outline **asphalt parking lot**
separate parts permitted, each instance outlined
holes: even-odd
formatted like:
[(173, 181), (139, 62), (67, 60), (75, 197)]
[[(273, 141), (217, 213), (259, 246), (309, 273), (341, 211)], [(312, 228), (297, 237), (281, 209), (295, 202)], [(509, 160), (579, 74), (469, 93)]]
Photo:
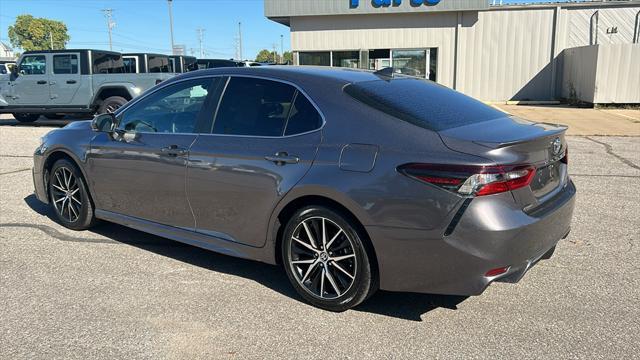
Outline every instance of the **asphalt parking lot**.
[(570, 172), (579, 192), (571, 235), (560, 243), (554, 257), (535, 266), (519, 284), (493, 284), (482, 296), (469, 298), (381, 292), (356, 309), (342, 313), (323, 312), (302, 302), (290, 286), (283, 271), (276, 267), (219, 255), (105, 222), (93, 231), (70, 232), (52, 220), (52, 212), (34, 198), (30, 168), (32, 153), (42, 135), (58, 124), (38, 123), (38, 127), (20, 125), (8, 121), (0, 122), (0, 359), (37, 358), (182, 358), (468, 358), (634, 358), (640, 354), (640, 174), (640, 137), (570, 136)]

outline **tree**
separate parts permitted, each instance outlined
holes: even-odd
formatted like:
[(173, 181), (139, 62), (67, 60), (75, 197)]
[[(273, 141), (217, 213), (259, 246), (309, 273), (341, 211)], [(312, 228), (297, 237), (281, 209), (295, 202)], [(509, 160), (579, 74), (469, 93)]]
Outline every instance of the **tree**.
[(292, 52), (288, 51), (285, 51), (283, 55), (283, 63), (289, 64), (293, 64), (293, 56)]
[(273, 60), (273, 53), (266, 49), (262, 49), (257, 55), (255, 61), (258, 62), (272, 62)]
[(63, 49), (66, 47), (66, 43), (70, 40), (66, 26), (63, 22), (44, 18), (35, 18), (30, 15), (19, 15), (14, 24), (8, 28), (8, 34), (11, 44), (15, 47), (21, 48), (27, 51), (34, 50)]

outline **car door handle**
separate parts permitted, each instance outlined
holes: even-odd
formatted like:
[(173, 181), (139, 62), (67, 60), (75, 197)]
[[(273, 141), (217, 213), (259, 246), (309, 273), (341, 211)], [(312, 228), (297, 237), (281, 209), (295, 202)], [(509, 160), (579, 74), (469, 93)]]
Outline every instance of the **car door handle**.
[(179, 147), (176, 145), (172, 145), (165, 147), (161, 148), (161, 153), (164, 155), (172, 157), (182, 156), (186, 154), (187, 154), (188, 150), (185, 148)]
[(49, 83), (45, 80), (40, 80), (36, 82), (38, 83), (36, 84), (42, 84), (40, 85), (44, 84), (46, 84)]
[(67, 80), (66, 83), (69, 84), (75, 84), (76, 82), (76, 80)]
[(300, 159), (296, 156), (291, 156), (286, 152), (279, 152), (274, 155), (271, 155), (265, 156), (265, 160), (273, 162), (277, 165), (294, 164), (299, 163)]

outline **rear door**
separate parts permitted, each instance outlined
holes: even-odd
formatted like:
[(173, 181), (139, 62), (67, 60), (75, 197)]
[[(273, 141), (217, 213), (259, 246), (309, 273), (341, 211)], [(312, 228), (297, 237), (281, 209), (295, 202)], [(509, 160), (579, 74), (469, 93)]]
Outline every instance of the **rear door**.
[(190, 150), (187, 180), (187, 194), (196, 219), (196, 228), (198, 232), (257, 247), (264, 246), (269, 218), (278, 201), (300, 180), (309, 169), (315, 157), (321, 138), (322, 116), (306, 95), (290, 84), (277, 81), (250, 77), (231, 77), (227, 81), (223, 95), (219, 103), (210, 135), (200, 135)]
[(54, 53), (52, 56), (52, 74), (49, 80), (50, 89), (51, 105), (64, 105), (73, 103), (73, 100), (81, 85), (80, 62), (80, 53)]
[(98, 133), (92, 141), (88, 162), (90, 174), (89, 178), (92, 184), (97, 208), (163, 224), (194, 230), (194, 219), (187, 200), (185, 190), (186, 167), (189, 149), (198, 136), (202, 123), (208, 121), (205, 107), (212, 81), (211, 77), (180, 81), (165, 87), (147, 96), (117, 115), (120, 121), (117, 134)]
[(49, 104), (50, 97), (49, 84), (49, 75), (48, 68), (51, 66), (50, 61), (47, 60), (48, 54), (30, 54), (24, 56), (21, 60), (19, 65), (19, 76), (11, 82), (11, 93), (15, 105), (26, 105), (43, 106)]

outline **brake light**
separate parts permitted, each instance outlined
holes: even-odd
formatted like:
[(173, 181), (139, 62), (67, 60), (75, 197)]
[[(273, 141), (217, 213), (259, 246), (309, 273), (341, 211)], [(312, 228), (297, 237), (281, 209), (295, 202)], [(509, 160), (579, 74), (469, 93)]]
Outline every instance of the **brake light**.
[(529, 185), (535, 174), (535, 167), (530, 165), (508, 166), (473, 166), (429, 164), (414, 164), (401, 165), (397, 170), (403, 174), (421, 181), (432, 184), (453, 192), (467, 196), (484, 196), (518, 189)]

